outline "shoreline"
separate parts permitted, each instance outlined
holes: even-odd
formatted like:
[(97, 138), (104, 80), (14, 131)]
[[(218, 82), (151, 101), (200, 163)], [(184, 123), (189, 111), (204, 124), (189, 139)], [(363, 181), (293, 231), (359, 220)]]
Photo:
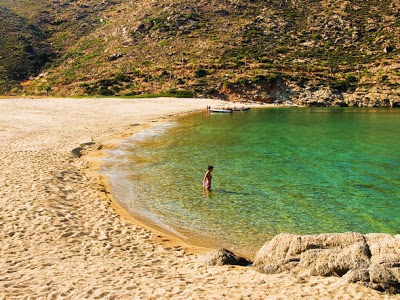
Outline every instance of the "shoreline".
[[(91, 174), (105, 191), (105, 196), (110, 200), (110, 207), (116, 211), (121, 217), (128, 220), (137, 226), (139, 226), (155, 234), (157, 242), (168, 247), (181, 247), (190, 253), (193, 254), (205, 253), (213, 249), (185, 242), (182, 238), (175, 234), (143, 217), (138, 214), (134, 214), (127, 209), (121, 202), (116, 199), (111, 189), (110, 179), (106, 175), (99, 173), (103, 164), (105, 159), (109, 156), (108, 151), (117, 149), (124, 141), (132, 136), (152, 127), (156, 126), (149, 123), (146, 123), (141, 125), (137, 126), (137, 131), (128, 134), (124, 134), (104, 143), (109, 145), (108, 146), (99, 150), (90, 150), (81, 157), (89, 163), (89, 170)], [(178, 118), (187, 115), (201, 111), (200, 109), (187, 112), (179, 113), (158, 120), (157, 125), (164, 122)]]
[[(108, 151), (117, 149), (124, 141), (141, 132), (168, 121), (175, 120), (184, 116), (196, 113), (201, 113), (203, 109), (196, 110), (170, 115), (166, 118), (162, 117), (155, 123), (147, 123), (137, 126), (135, 131), (130, 133), (115, 137), (111, 141), (106, 141), (107, 147), (104, 147), (100, 150), (89, 150), (81, 157), (90, 164), (89, 170), (92, 172), (92, 176), (97, 179), (99, 183), (105, 191), (106, 196), (111, 202), (110, 206), (114, 209), (123, 217), (129, 220), (134, 224), (152, 232), (156, 235), (158, 242), (164, 245), (171, 246), (171, 245), (181, 247), (192, 254), (206, 253), (208, 251), (216, 250), (221, 248), (217, 241), (213, 242), (208, 240), (207, 246), (202, 246), (202, 236), (193, 234), (186, 238), (186, 240), (173, 232), (140, 215), (130, 211), (115, 197), (112, 191), (110, 179), (105, 175), (99, 173), (103, 164), (105, 159), (109, 156)], [(253, 103), (246, 106), (253, 108), (265, 109), (269, 107), (275, 108), (280, 106), (272, 105), (261, 105)], [(249, 260), (254, 260), (255, 254), (251, 256), (239, 252), (234, 253)], [(220, 106), (234, 106), (234, 103), (228, 102)]]
[[(165, 223), (158, 224), (150, 218), (143, 216), (138, 213), (132, 212), (127, 208), (125, 208), (122, 202), (116, 199), (112, 192), (111, 182), (107, 176), (103, 176), (103, 184), (107, 190), (113, 202), (115, 201), (120, 207), (120, 209), (124, 210), (135, 223), (155, 233), (157, 235), (166, 235), (166, 239), (174, 239), (176, 244), (186, 248), (190, 251), (189, 247), (201, 248), (203, 252), (224, 247), (219, 244), (217, 240), (206, 240), (207, 243), (204, 243), (203, 236), (199, 234), (194, 234), (186, 232), (184, 237), (179, 235), (181, 232), (174, 234), (174, 228), (169, 229), (164, 227)], [(262, 246), (256, 247), (252, 247), (258, 250), (252, 253), (240, 251), (242, 249), (236, 249), (227, 247), (228, 250), (232, 251), (236, 254), (249, 260), (253, 261), (257, 252)], [(160, 121), (165, 122), (173, 121), (183, 116), (197, 113), (201, 115), (204, 110), (195, 110), (195, 111), (174, 115)], [(150, 129), (154, 126), (156, 126), (164, 124), (159, 122), (157, 123), (148, 123), (147, 126), (142, 127), (138, 126), (138, 130), (132, 135), (125, 136), (129, 139), (144, 130)], [(259, 110), (270, 108), (268, 107), (252, 106), (252, 109)], [(103, 149), (103, 151), (116, 149), (120, 144), (110, 149)], [(323, 234), (326, 231), (322, 231), (317, 234)], [(125, 141), (125, 139), (121, 137), (121, 142)], [(268, 237), (268, 241), (274, 237)], [(273, 108), (278, 108), (275, 106), (269, 106)], [(228, 102), (225, 106), (229, 106)], [(197, 249), (194, 253), (198, 253)], [(342, 232), (341, 230), (336, 232)]]
[[(208, 104), (228, 104), (224, 101), (200, 99), (67, 99), (0, 99), (0, 175), (0, 233), (2, 238), (0, 264), (0, 299), (36, 298), (41, 299), (217, 299), (329, 299), (336, 298), (359, 299), (387, 299), (389, 296), (357, 284), (347, 283), (340, 278), (315, 276), (308, 278), (298, 278), (289, 273), (277, 274), (261, 274), (253, 268), (233, 266), (208, 266), (203, 263), (203, 249), (192, 252), (193, 248), (168, 243), (174, 240), (145, 229), (145, 224), (135, 223), (120, 206), (110, 199), (110, 194), (98, 175), (93, 176), (93, 169), (99, 166), (100, 151), (116, 145), (142, 127), (175, 114), (202, 109)], [(70, 153), (77, 148), (84, 155), (92, 150), (95, 155), (88, 161)]]

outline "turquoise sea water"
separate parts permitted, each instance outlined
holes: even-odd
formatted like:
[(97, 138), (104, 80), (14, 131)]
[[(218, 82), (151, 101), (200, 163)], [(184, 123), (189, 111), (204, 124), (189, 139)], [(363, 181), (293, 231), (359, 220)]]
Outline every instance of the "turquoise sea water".
[[(106, 162), (103, 172), (110, 176), (113, 193), (132, 212), (190, 241), (210, 246), (223, 246), (250, 257), (272, 236), (284, 232), (303, 234), (355, 231), (363, 233), (376, 232), (400, 234), (400, 110), (390, 109), (314, 108), (266, 108), (228, 114), (208, 114), (204, 112), (180, 118), (177, 122), (164, 123), (134, 136), (123, 143)], [(205, 193), (202, 188), (202, 179), (209, 164), (214, 166), (211, 192)]]

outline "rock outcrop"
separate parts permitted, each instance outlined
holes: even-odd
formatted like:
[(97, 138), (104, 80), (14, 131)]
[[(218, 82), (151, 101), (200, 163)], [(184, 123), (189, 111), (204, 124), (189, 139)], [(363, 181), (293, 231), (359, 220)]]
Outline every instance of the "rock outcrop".
[(386, 291), (390, 293), (400, 293), (400, 238), (385, 234), (369, 234), (363, 235), (359, 233), (349, 232), (347, 233), (310, 235), (279, 234), (264, 245), (256, 255), (254, 266), (261, 272), (271, 274), (289, 271), (302, 276), (337, 276), (342, 277), (349, 282), (356, 282), (381, 291)]
[(235, 83), (231, 83), (223, 86), (220, 92), (228, 100), (234, 102), (245, 102), (250, 101), (250, 102), (273, 103), (281, 103), (290, 100), (290, 91), (283, 78), (275, 77), (257, 76), (251, 80), (243, 79)]
[(293, 82), (289, 84), (290, 92), (290, 100), (295, 103), (301, 106), (318, 107), (400, 107), (400, 90), (398, 86), (392, 87), (387, 87), (380, 85), (375, 82), (375, 86), (368, 88), (363, 87), (357, 88), (354, 91), (340, 92), (333, 90), (328, 86), (321, 85), (317, 87), (309, 86), (302, 87)]

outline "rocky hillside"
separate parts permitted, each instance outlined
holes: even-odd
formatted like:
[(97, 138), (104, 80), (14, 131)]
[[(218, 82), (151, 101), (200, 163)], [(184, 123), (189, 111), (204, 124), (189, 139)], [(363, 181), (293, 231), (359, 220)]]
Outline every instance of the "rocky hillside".
[(121, 95), (125, 96), (154, 94), (217, 97), (237, 101), (283, 102), (290, 101), (303, 105), (400, 106), (400, 5), (398, 1), (280, 0), (265, 1), (231, 0), (220, 1), (210, 0), (156, 1), (108, 0), (43, 1), (39, 3), (0, 0), (0, 23), (16, 29), (1, 29), (0, 59), (0, 80), (3, 93), (44, 94), (44, 90), (60, 95)]
[(100, 15), (115, 4), (108, 1), (99, 0), (89, 1), (56, 1), (44, 0), (40, 1), (0, 0), (0, 93), (8, 93), (11, 89), (16, 93), (20, 92), (16, 84), (38, 75), (44, 70), (52, 70), (57, 64), (62, 63), (62, 55), (82, 38), (96, 29)]

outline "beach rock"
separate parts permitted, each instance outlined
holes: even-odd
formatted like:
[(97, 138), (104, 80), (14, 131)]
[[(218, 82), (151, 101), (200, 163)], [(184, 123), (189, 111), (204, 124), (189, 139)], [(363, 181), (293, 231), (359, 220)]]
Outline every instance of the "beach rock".
[(224, 249), (217, 249), (219, 250), (214, 250), (206, 254), (203, 258), (205, 264), (212, 266), (233, 265), (247, 266), (251, 264), (252, 262), (244, 258), (240, 257), (236, 255), (232, 252), (228, 250)]
[(370, 279), (365, 282), (372, 283), (376, 289), (387, 292), (392, 294), (396, 294), (400, 293), (400, 278), (399, 263), (397, 263), (397, 267), (391, 267), (379, 264), (372, 264), (369, 269)]
[(320, 250), (313, 250), (307, 251), (302, 254), (299, 266), (303, 270), (303, 274), (311, 276), (313, 275), (318, 276), (342, 276), (351, 270), (365, 268), (369, 265), (368, 249), (365, 243), (356, 243), (356, 244), (342, 248), (338, 247)]
[(351, 270), (343, 276), (343, 279), (350, 283), (364, 282), (368, 282), (370, 278), (370, 275), (368, 269), (360, 269), (356, 270)]
[(363, 235), (359, 233), (347, 232), (348, 233), (332, 234), (309, 235), (279, 234), (264, 245), (256, 255), (254, 266), (262, 273), (277, 273), (289, 271), (302, 276), (338, 276), (349, 282), (356, 282), (381, 291), (386, 291), (390, 293), (400, 293), (400, 239), (387, 234), (371, 234)]
[(382, 256), (386, 257), (393, 255), (400, 257), (400, 239), (397, 238), (388, 234), (366, 234), (366, 240), (369, 246), (371, 252), (372, 258), (372, 262), (376, 262), (374, 261)]
[(257, 253), (254, 265), (264, 272), (268, 269), (268, 273), (275, 269), (275, 273), (284, 270), (299, 270), (306, 271), (311, 275), (319, 275), (326, 276), (338, 273), (342, 275), (355, 266), (358, 265), (368, 266), (367, 246), (362, 235), (355, 233), (347, 233), (343, 234), (332, 234), (310, 235), (302, 236), (290, 234), (281, 234), (276, 236)]
[(82, 156), (82, 152), (83, 148), (82, 147), (79, 147), (75, 148), (71, 151), (74, 156), (78, 158), (80, 158)]
[(71, 151), (74, 156), (78, 158), (82, 157), (83, 153), (81, 152), (85, 149), (83, 148), (90, 146), (95, 145), (95, 143), (91, 141), (87, 141), (80, 144), (80, 147), (75, 148), (72, 150)]

